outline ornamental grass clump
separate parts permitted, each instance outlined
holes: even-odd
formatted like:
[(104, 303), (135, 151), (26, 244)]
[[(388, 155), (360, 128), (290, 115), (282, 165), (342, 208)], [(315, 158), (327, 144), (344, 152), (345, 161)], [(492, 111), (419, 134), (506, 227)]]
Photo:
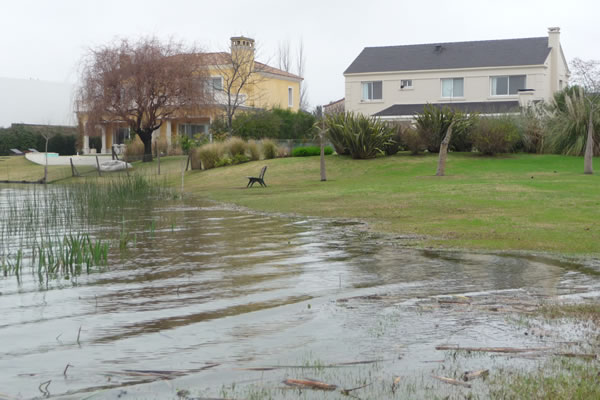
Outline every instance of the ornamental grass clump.
[(193, 157), (195, 157), (201, 161), (203, 169), (210, 169), (215, 168), (216, 165), (226, 152), (226, 146), (221, 142), (214, 142), (202, 146), (193, 150)]
[(347, 113), (327, 117), (326, 122), (329, 138), (339, 154), (348, 154), (355, 159), (365, 159), (374, 158), (379, 154), (383, 153), (386, 145), (389, 145), (395, 132), (392, 126), (373, 117), (365, 116), (361, 114)]
[(231, 137), (224, 142), (228, 152), (233, 157), (240, 155), (245, 155), (247, 148), (247, 143), (242, 139), (238, 137)]
[(277, 145), (273, 140), (269, 139), (263, 139), (262, 142), (262, 148), (263, 154), (265, 159), (273, 159), (277, 157), (278, 153), (278, 149)]
[(260, 160), (260, 149), (258, 143), (254, 140), (249, 140), (247, 143), (247, 152), (249, 155), (249, 159), (253, 161), (257, 161)]
[(559, 154), (580, 156), (584, 154), (587, 142), (588, 128), (590, 116), (590, 107), (593, 110), (592, 121), (594, 133), (594, 142), (593, 155), (600, 155), (600, 101), (597, 96), (588, 96), (583, 89), (579, 87), (571, 87), (560, 92), (556, 93), (549, 107), (550, 117), (547, 124), (548, 128), (548, 136), (545, 144), (548, 151)]

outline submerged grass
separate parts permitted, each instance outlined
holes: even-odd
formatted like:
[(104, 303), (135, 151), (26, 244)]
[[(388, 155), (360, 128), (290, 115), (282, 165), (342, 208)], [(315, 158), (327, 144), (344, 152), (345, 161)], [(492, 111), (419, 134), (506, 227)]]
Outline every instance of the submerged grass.
[[(140, 175), (122, 176), (117, 175), (109, 179), (87, 179), (79, 184), (47, 187), (29, 186), (25, 188), (4, 187), (0, 194), (0, 265), (4, 276), (14, 275), (20, 280), (25, 267), (29, 268), (40, 281), (61, 277), (67, 279), (85, 272), (90, 273), (94, 268), (107, 265), (111, 239), (98, 237), (104, 233), (102, 226), (115, 225), (123, 221), (120, 237), (116, 239), (120, 250), (126, 249), (129, 243), (135, 239), (135, 234), (128, 233), (124, 224), (124, 217), (132, 208), (147, 207), (155, 200), (166, 200), (178, 196), (169, 189), (164, 181), (145, 177)], [(152, 221), (150, 229), (153, 235), (156, 228), (156, 221)]]

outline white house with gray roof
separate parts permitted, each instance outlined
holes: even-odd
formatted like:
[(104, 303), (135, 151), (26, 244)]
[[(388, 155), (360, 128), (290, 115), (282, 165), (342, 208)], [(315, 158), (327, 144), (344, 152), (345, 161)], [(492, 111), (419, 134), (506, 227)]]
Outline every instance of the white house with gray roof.
[(393, 119), (409, 118), (422, 111), (425, 104), (449, 105), (462, 111), (489, 114), (509, 112), (533, 101), (550, 100), (553, 94), (567, 85), (569, 76), (568, 66), (560, 44), (560, 28), (549, 28), (548, 37), (394, 46), (365, 48), (345, 71), (345, 104), (346, 110)]

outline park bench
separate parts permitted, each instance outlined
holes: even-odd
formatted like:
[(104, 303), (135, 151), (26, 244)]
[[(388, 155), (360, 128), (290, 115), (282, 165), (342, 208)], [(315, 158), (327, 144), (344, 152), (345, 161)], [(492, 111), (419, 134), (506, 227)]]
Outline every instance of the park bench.
[(258, 182), (260, 185), (265, 187), (267, 186), (264, 181), (264, 177), (267, 167), (268, 166), (264, 166), (261, 170), (261, 171), (258, 177), (247, 177), (249, 180), (247, 187), (252, 187), (254, 183)]

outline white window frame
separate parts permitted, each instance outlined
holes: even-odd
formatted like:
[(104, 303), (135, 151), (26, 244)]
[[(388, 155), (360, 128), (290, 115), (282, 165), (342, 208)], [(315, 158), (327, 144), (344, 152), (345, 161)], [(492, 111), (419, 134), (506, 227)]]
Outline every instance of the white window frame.
[[(221, 76), (212, 76), (210, 77), (211, 81), (210, 86), (211, 90), (222, 91), (223, 89), (223, 77)], [(220, 81), (220, 88), (215, 87), (214, 82), (215, 79), (219, 79)]]
[[(441, 98), (448, 98), (446, 99), (453, 98), (464, 98), (465, 96), (464, 97), (465, 88), (464, 77), (451, 77), (447, 78), (440, 78), (440, 84)], [(456, 79), (461, 79), (463, 83), (463, 94), (460, 96), (455, 96), (454, 93), (454, 80), (458, 80)], [(444, 96), (443, 89), (443, 81), (445, 81), (446, 80), (451, 80), (453, 85), (452, 91), (452, 95), (450, 96)]]
[(293, 89), (292, 87), (288, 87), (288, 107), (293, 107)]
[[(510, 78), (513, 77), (524, 77), (525, 79), (525, 86), (527, 86), (527, 75), (525, 74), (521, 74), (517, 75), (504, 75), (490, 76), (489, 82), (490, 86), (490, 96), (493, 97), (511, 97), (518, 96), (518, 91), (514, 94), (510, 94)], [(507, 94), (494, 94), (493, 91), (493, 79), (501, 78), (505, 78), (506, 77), (507, 79)]]
[[(362, 81), (361, 84), (361, 101), (366, 102), (379, 102), (383, 101), (383, 81), (379, 80), (375, 81)], [(381, 98), (375, 98), (374, 95), (374, 91), (373, 87), (374, 83), (381, 83)], [(371, 91), (372, 98), (368, 98), (368, 94), (366, 99), (364, 95), (365, 93), (365, 85), (370, 85), (371, 87), (370, 93)], [(367, 90), (367, 94), (369, 92), (368, 88)]]
[(413, 89), (413, 80), (411, 79), (402, 79), (400, 82), (400, 89), (402, 90)]

